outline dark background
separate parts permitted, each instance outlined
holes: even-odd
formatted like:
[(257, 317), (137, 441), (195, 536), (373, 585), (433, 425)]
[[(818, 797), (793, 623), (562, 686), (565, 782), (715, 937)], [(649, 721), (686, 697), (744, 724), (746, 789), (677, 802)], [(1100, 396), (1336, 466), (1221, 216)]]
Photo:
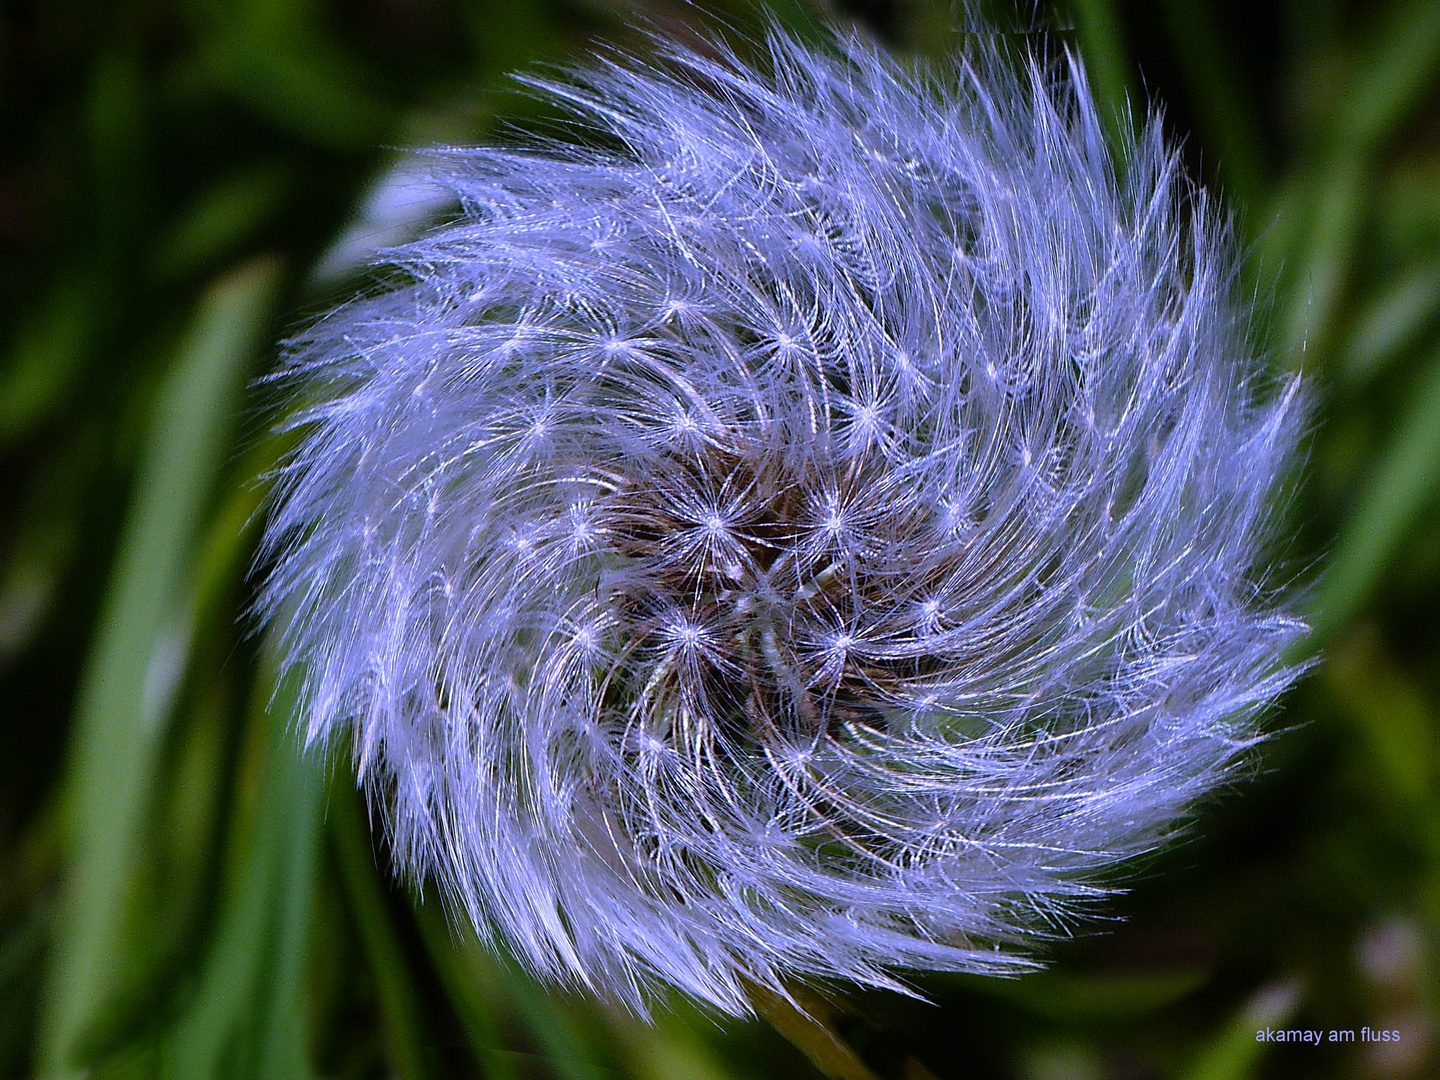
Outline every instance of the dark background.
[[(364, 249), (397, 240), (424, 215), (424, 192), (384, 186), (404, 147), (484, 140), (547, 122), (506, 72), (586, 56), (598, 41), (644, 50), (642, 23), (683, 38), (706, 26), (753, 38), (766, 16), (740, 3), (574, 0), (158, 0), (81, 4), (10, 1), (0, 17), (0, 1076), (260, 1076), (730, 1079), (817, 1076), (805, 1058), (763, 1023), (720, 1022), (677, 1002), (651, 1025), (538, 989), (446, 924), (432, 889), (391, 885), (384, 843), (353, 793), (349, 765), (299, 759), (285, 721), (288, 697), (247, 614), (261, 476), (281, 452), (251, 381), (274, 364), (274, 341), (356, 287)], [(1203, 810), (1189, 840), (1130, 870), (1131, 891), (1048, 949), (1049, 971), (1015, 981), (918, 975), (927, 1003), (830, 987), (833, 1027), (878, 1076), (1071, 1078), (1414, 1077), (1435, 1075), (1440, 894), (1440, 528), (1440, 4), (1432, 0), (1077, 0), (1065, 7), (989, 4), (997, 23), (1039, 49), (1079, 48), (1118, 132), (1121, 101), (1158, 105), (1189, 166), (1234, 213), (1272, 365), (1307, 372), (1317, 404), (1281, 559), (1301, 588), (1322, 662), (1278, 711), (1254, 777)], [(936, 57), (960, 48), (967, 23), (948, 6), (923, 2), (788, 3), (771, 16), (802, 30), (814, 17), (863, 25), (897, 49)], [(1357, 1043), (1314, 1047), (1256, 1043), (1262, 1027), (1356, 1030)], [(1360, 1028), (1399, 1031), (1399, 1042), (1359, 1043)]]

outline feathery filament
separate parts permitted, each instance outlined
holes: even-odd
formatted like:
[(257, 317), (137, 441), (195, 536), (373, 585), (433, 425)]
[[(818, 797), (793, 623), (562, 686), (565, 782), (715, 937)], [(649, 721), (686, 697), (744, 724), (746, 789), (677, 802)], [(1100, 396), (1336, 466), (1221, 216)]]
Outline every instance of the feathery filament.
[(283, 376), (302, 388), (301, 443), (280, 473), (265, 545), (273, 564), (260, 601), (305, 673), (311, 740), (350, 731), (362, 777), (385, 809), (403, 865), (436, 878), (485, 935), (498, 935), (532, 968), (644, 1006), (654, 985), (666, 982), (731, 1013), (748, 1010), (744, 983), (817, 975), (891, 987), (901, 967), (1012, 972), (1032, 963), (1012, 947), (1061, 927), (1119, 861), (1162, 842), (1199, 798), (1230, 777), (1257, 736), (1257, 717), (1296, 676), (1279, 658), (1304, 629), (1267, 594), (1260, 559), (1301, 418), (1297, 385), (1267, 389), (1237, 300), (1232, 247), (1153, 124), (1131, 147), (1119, 182), (1080, 68), (1011, 67), (982, 48), (954, 72), (916, 74), (853, 40), (824, 53), (777, 35), (766, 72), (673, 49), (661, 67), (613, 62), (546, 91), (571, 105), (616, 148), (459, 149), (438, 154), (437, 170), (464, 202), (455, 220), (387, 256), (405, 283), (332, 312), (292, 346)]

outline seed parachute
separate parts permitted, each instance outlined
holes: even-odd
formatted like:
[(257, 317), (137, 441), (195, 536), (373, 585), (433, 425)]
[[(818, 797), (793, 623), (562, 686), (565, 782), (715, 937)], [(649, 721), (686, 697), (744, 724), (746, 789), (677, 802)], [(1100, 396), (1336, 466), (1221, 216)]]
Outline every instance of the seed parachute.
[(1256, 355), (1227, 228), (1152, 123), (1113, 157), (1078, 62), (1015, 61), (978, 37), (963, 62), (918, 71), (855, 39), (810, 45), (776, 34), (756, 67), (719, 48), (703, 55), (662, 45), (652, 62), (616, 58), (537, 87), (580, 121), (576, 142), (436, 151), (429, 160), (462, 204), (453, 220), (386, 256), (388, 287), (329, 313), (292, 344), (276, 381), (291, 395), (298, 446), (279, 471), (266, 538), (262, 609), (303, 674), (310, 741), (347, 740), (406, 871), (435, 879), (458, 909), (537, 972), (643, 1008), (666, 983), (732, 1014), (749, 1010), (747, 986), (815, 976), (893, 987), (906, 968), (1012, 973), (1034, 963), (1025, 952), (1114, 885), (1116, 866), (1170, 838), (1201, 798), (1232, 778), (1259, 736), (1260, 716), (1297, 675), (1281, 658), (1305, 628), (1287, 612), (1263, 561), (1304, 410), (1300, 385), (1267, 379)]

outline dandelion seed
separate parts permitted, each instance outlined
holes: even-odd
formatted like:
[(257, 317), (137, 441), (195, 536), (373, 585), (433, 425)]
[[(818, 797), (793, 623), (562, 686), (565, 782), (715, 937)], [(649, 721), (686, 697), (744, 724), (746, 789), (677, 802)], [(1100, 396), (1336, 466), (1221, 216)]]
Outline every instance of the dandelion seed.
[(452, 149), (431, 159), (464, 208), (457, 220), (386, 256), (407, 283), (335, 310), (293, 344), (282, 376), (306, 401), (291, 421), (302, 437), (279, 475), (264, 547), (269, 568), (260, 603), (305, 679), (310, 741), (348, 735), (409, 871), (433, 876), (482, 934), (500, 939), (537, 973), (610, 994), (641, 1010), (664, 983), (735, 1014), (749, 1010), (746, 986), (814, 976), (894, 987), (903, 968), (1009, 973), (1031, 965), (1024, 949), (1100, 896), (1120, 862), (1169, 838), (1200, 798), (1231, 779), (1258, 735), (1260, 715), (1297, 676), (1280, 658), (1302, 632), (1265, 579), (1273, 493), (1295, 445), (1303, 394), (1267, 383), (1252, 349), (1226, 230), (1152, 125), (1129, 146), (1120, 182), (1079, 66), (1012, 65), (980, 45), (962, 67), (919, 73), (854, 40), (813, 48), (777, 35), (765, 70), (671, 49), (657, 65), (617, 62), (547, 89), (603, 134), (590, 148)]

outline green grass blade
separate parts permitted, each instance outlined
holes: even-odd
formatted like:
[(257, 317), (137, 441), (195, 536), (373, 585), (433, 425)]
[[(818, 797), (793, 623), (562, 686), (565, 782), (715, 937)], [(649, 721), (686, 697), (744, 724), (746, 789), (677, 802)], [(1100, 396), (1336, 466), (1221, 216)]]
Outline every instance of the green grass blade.
[(1050, 971), (1037, 972), (1014, 979), (1001, 979), (965, 974), (948, 976), (947, 980), (978, 994), (1014, 1005), (1036, 1015), (1064, 1024), (1109, 1022), (1147, 1015), (1170, 1006), (1199, 990), (1212, 975), (1206, 967), (1193, 967), (1169, 972), (1149, 972), (1106, 975), (1068, 975)]
[(546, 992), (511, 963), (497, 957), (461, 919), (450, 936), (437, 909), (428, 904), (419, 914), (422, 931), (433, 959), (475, 1042), (486, 1048), (481, 1062), (496, 1069), (495, 1077), (514, 1075), (508, 1062), (518, 1057), (499, 1048), (493, 1017), (503, 1013), (523, 1027), (544, 1058), (547, 1071), (559, 1080), (599, 1080), (612, 1075), (590, 1032), (563, 998)]
[(65, 788), (70, 859), (65, 900), (57, 931), (40, 1034), (38, 1061), (46, 1076), (73, 1075), (78, 1045), (125, 978), (123, 913), (170, 696), (183, 670), (188, 629), (185, 610), (194, 544), (215, 476), (226, 456), (246, 372), (269, 321), (278, 268), (269, 260), (253, 263), (221, 280), (203, 299), (172, 373), (162, 388), (87, 667), (80, 687)]
[(24, 500), (13, 521), (9, 551), (0, 557), (0, 670), (29, 646), (43, 628), (60, 595), (62, 581), (79, 548), (87, 507), (83, 492), (102, 451), (99, 443), (85, 432), (74, 437), (71, 444), (38, 469), (28, 484)]
[(1355, 79), (1347, 90), (1328, 133), (1330, 143), (1338, 153), (1354, 153), (1358, 147), (1372, 153), (1419, 106), (1440, 75), (1440, 5), (1431, 0), (1411, 0), (1399, 5), (1382, 24), (1377, 41), (1357, 59)]
[(417, 922), (431, 960), (445, 988), (447, 997), (456, 1010), (468, 1034), (472, 1051), (481, 1066), (486, 1080), (515, 1080), (518, 1076), (511, 1052), (505, 1049), (499, 1027), (495, 1020), (493, 1004), (477, 979), (472, 976), (460, 951), (460, 946), (452, 937), (437, 903), (425, 903), (417, 909)]
[(1336, 319), (1342, 309), (1347, 286), (1355, 270), (1365, 210), (1374, 183), (1369, 163), (1358, 157), (1346, 157), (1313, 178), (1285, 199), (1282, 210), (1287, 219), (1275, 222), (1278, 234), (1295, 239), (1298, 249), (1290, 260), (1282, 250), (1271, 250), (1266, 260), (1285, 267), (1280, 301), (1282, 340), (1297, 358), (1313, 349), (1322, 354), (1328, 348)]
[[(1299, 1003), (1299, 987), (1293, 983), (1282, 983), (1262, 989), (1234, 1016), (1179, 1075), (1179, 1080), (1243, 1080), (1253, 1074), (1254, 1068), (1265, 1051), (1272, 1043), (1257, 1039), (1257, 1032), (1270, 1028), (1280, 1027), (1287, 1023)], [(1307, 1047), (1314, 1052), (1319, 1052), (1315, 1047)]]
[(1132, 102), (1138, 101), (1133, 78), (1134, 69), (1120, 24), (1114, 0), (1073, 0), (1080, 45), (1094, 93), (1100, 105), (1102, 117), (1113, 146), (1123, 146), (1132, 135)]
[(94, 229), (95, 254), (117, 261), (138, 236), (144, 225), (151, 187), (148, 164), (150, 144), (148, 88), (145, 84), (145, 69), (137, 52), (116, 41), (108, 53), (102, 54), (94, 65), (85, 118), (90, 154), (89, 198)]
[(360, 805), (346, 778), (340, 780), (333, 789), (330, 829), (342, 877), (367, 958), (377, 986), (397, 1076), (402, 1080), (419, 1080), (429, 1074), (424, 1055), (425, 1030), (419, 998), (376, 871), (370, 840)]
[(344, 152), (369, 151), (385, 141), (399, 119), (396, 109), (373, 92), (370, 79), (352, 55), (335, 47), (335, 43), (316, 33), (276, 34), (234, 18), (217, 19), (210, 30), (202, 65), (207, 75), (266, 122), (324, 150)]
[(1231, 65), (1229, 52), (1219, 37), (1210, 5), (1200, 0), (1164, 0), (1164, 7), (1175, 49), (1191, 88), (1191, 99), (1211, 144), (1220, 153), (1220, 169), (1227, 189), (1241, 205), (1255, 201), (1266, 190), (1267, 176), (1264, 143), (1254, 105), (1247, 100), (1240, 80)]
[(309, 1033), (306, 1018), (306, 960), (325, 791), (318, 760), (301, 752), (297, 734), (295, 689), (286, 688), (284, 709), (268, 709), (272, 791), (263, 819), (260, 850), (273, 853), (277, 870), (268, 900), (274, 921), (268, 978), (259, 986), (263, 1027), (259, 1041), (259, 1069), (254, 1074), (262, 1080), (299, 1080), (309, 1074), (307, 1045)]
[(289, 179), (285, 169), (272, 163), (262, 163), (223, 179), (202, 193), (172, 225), (168, 234), (153, 250), (152, 269), (163, 281), (180, 280), (203, 270), (243, 246), (281, 206)]
[(94, 333), (97, 309), (103, 294), (94, 274), (62, 272), (54, 289), (35, 312), (21, 321), (0, 375), (0, 450), (6, 449), (32, 433), (75, 387)]
[(299, 680), (287, 677), (274, 692), (268, 665), (256, 682), (251, 738), (260, 743), (258, 772), (248, 796), (230, 845), (232, 871), (218, 920), (219, 933), (206, 959), (193, 1002), (171, 1033), (164, 1047), (165, 1077), (180, 1080), (212, 1080), (219, 1077), (295, 1080), (308, 1075), (305, 978), (305, 961), (313, 902), (324, 788), (318, 761), (301, 753), (295, 731)]
[(1392, 442), (1384, 451), (1337, 540), (1317, 595), (1313, 622), (1318, 639), (1347, 624), (1368, 599), (1424, 509), (1433, 504), (1440, 489), (1440, 353), (1435, 354), (1412, 398), (1409, 410), (1399, 419)]
[(1347, 384), (1358, 385), (1372, 380), (1388, 367), (1406, 348), (1416, 343), (1440, 313), (1440, 263), (1408, 268), (1366, 303), (1357, 315), (1338, 374)]

